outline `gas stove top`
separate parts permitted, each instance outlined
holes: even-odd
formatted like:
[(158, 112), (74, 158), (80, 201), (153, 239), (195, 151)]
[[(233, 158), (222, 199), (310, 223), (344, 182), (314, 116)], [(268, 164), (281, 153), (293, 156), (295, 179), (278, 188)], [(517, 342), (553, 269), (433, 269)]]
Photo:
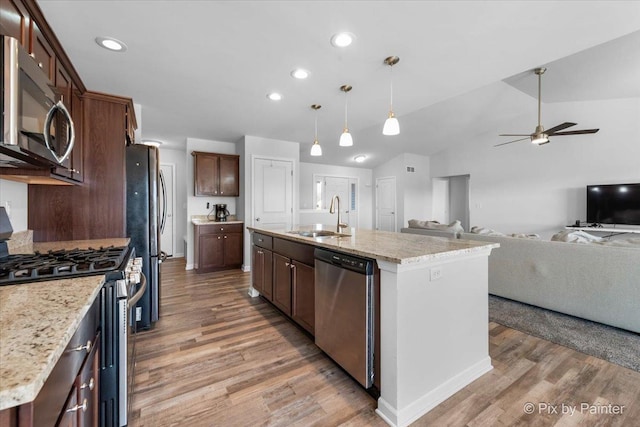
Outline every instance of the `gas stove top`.
[(131, 256), (129, 246), (117, 247), (108, 247), (50, 251), (46, 253), (36, 252), (32, 254), (18, 254), (10, 255), (0, 258), (0, 285), (9, 285), (39, 281), (60, 279), (103, 274), (117, 276), (113, 279), (120, 277)]

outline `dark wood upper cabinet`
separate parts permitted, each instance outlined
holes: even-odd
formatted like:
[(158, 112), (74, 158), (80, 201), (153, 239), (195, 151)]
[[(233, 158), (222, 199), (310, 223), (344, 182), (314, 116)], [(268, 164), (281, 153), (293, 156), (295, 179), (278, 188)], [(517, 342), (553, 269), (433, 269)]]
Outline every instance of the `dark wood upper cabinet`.
[(34, 20), (31, 20), (30, 41), (30, 45), (29, 52), (39, 66), (52, 82), (55, 80), (56, 66), (56, 56), (54, 50), (47, 40)]
[(192, 155), (194, 156), (194, 196), (212, 196), (235, 197), (239, 196), (239, 156), (223, 154), (193, 151)]
[(31, 26), (30, 24), (31, 20), (28, 12), (23, 3), (19, 0), (0, 0), (0, 31), (5, 35), (16, 38), (25, 49), (29, 50), (29, 34)]

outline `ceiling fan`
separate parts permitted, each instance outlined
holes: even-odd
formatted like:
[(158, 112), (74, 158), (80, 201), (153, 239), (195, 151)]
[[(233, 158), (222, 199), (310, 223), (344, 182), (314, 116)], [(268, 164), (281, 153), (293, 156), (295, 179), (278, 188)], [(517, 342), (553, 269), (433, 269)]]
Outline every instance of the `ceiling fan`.
[(543, 145), (550, 142), (549, 137), (554, 136), (570, 135), (589, 134), (595, 133), (599, 131), (599, 129), (591, 129), (568, 131), (561, 132), (562, 130), (576, 125), (576, 123), (566, 122), (551, 128), (545, 131), (543, 126), (541, 124), (541, 77), (545, 72), (547, 68), (538, 68), (533, 71), (538, 77), (538, 124), (536, 127), (534, 132), (530, 134), (501, 134), (498, 136), (516, 136), (525, 137), (495, 145), (494, 147), (505, 145), (524, 140), (530, 139), (532, 144)]

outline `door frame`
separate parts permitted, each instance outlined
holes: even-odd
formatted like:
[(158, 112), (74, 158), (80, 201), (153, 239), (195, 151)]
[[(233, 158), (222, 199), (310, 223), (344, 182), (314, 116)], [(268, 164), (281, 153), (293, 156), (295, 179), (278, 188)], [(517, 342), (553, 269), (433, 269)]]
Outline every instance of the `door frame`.
[(376, 178), (375, 183), (376, 186), (375, 191), (375, 198), (376, 196), (375, 205), (375, 220), (374, 228), (379, 231), (379, 222), (380, 224), (379, 215), (379, 181), (387, 179), (393, 179), (394, 183), (394, 190), (395, 194), (394, 201), (394, 215), (395, 219), (394, 224), (394, 232), (397, 232), (397, 217), (398, 213), (397, 208), (397, 180), (396, 176), (388, 176), (384, 177), (380, 177)]
[[(173, 231), (171, 252), (174, 257), (176, 256), (176, 232), (177, 234), (176, 225), (176, 172), (175, 163), (168, 163), (160, 162), (159, 166), (162, 167), (163, 166), (171, 168), (172, 180), (172, 196), (170, 201), (172, 210), (172, 219), (171, 217)], [(186, 254), (182, 255), (186, 257)]]

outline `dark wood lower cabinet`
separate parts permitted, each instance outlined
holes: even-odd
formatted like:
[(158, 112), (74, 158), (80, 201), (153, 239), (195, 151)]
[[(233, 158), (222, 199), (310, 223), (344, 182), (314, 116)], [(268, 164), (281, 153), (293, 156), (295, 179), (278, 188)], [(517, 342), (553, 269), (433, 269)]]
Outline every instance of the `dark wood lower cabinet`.
[[(315, 316), (315, 270), (313, 266), (313, 247), (280, 239), (273, 239), (273, 252), (259, 245), (271, 246), (271, 240), (265, 240), (263, 235), (254, 234), (254, 245), (252, 249), (252, 286), (259, 292), (309, 333), (314, 334)], [(304, 258), (304, 262), (294, 258), (296, 254)], [(266, 241), (258, 243), (261, 238)], [(285, 254), (276, 252), (279, 250)]]
[(273, 255), (272, 251), (256, 246), (252, 246), (252, 287), (256, 290), (265, 298), (271, 302), (273, 299)]
[(291, 263), (290, 259), (279, 254), (273, 253), (273, 304), (289, 316), (292, 314), (291, 309), (292, 292)]
[(305, 264), (296, 261), (292, 261), (292, 276), (293, 280), (292, 287), (292, 318), (310, 333), (314, 335), (315, 313), (315, 273), (314, 268)]
[(232, 224), (218, 223), (213, 224), (195, 225), (194, 233), (195, 239), (195, 266), (196, 272), (201, 273), (236, 268), (241, 268), (243, 260), (243, 224), (239, 223)]

